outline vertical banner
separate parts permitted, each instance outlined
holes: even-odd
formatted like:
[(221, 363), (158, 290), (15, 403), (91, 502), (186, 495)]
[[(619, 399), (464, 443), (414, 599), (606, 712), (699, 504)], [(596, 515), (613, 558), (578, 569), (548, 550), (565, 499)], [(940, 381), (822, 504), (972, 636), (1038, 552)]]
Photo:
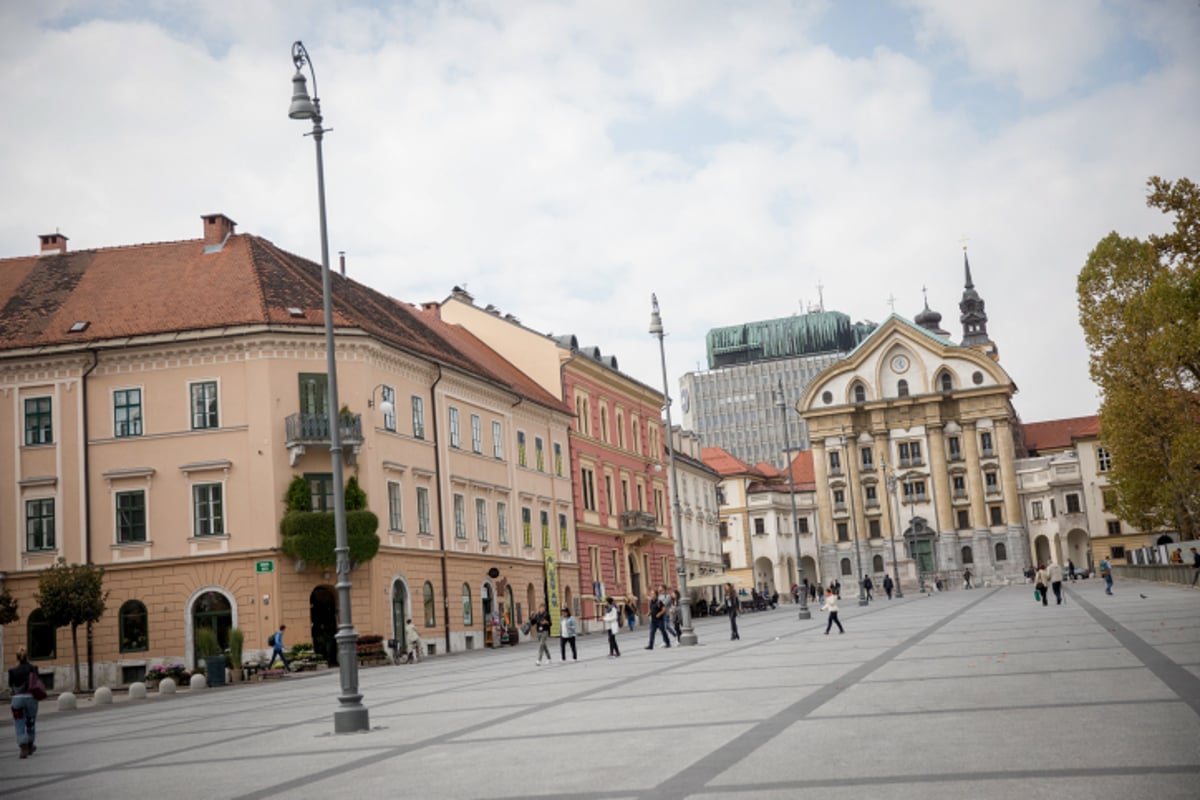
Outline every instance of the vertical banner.
[(557, 561), (553, 549), (545, 546), (544, 551), (545, 585), (548, 608), (552, 626), (551, 636), (556, 637), (560, 636), (561, 605), (557, 571)]

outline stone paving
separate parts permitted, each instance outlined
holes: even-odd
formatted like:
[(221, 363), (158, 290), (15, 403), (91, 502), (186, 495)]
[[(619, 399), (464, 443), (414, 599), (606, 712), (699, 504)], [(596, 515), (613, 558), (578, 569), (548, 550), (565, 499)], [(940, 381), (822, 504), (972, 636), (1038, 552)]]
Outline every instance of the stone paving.
[(373, 730), (335, 737), (331, 718), (338, 692), (337, 672), (67, 712), (43, 708), (35, 757), (18, 761), (15, 743), (0, 758), (0, 794), (23, 798), (508, 798), (862, 798), (1187, 799), (1200, 796), (1200, 591), (1126, 580), (1110, 598), (1095, 580), (1072, 584), (1063, 606), (1034, 604), (1030, 586), (915, 596), (860, 608), (848, 597), (841, 605), (846, 634), (824, 636), (824, 613), (798, 623), (793, 606), (741, 617), (742, 640), (731, 643), (725, 619), (698, 620), (699, 647), (645, 650), (647, 630), (621, 634), (622, 658), (609, 660), (603, 636), (580, 637), (580, 661), (536, 667), (534, 646), (469, 652), (414, 665), (363, 669), (360, 679)]

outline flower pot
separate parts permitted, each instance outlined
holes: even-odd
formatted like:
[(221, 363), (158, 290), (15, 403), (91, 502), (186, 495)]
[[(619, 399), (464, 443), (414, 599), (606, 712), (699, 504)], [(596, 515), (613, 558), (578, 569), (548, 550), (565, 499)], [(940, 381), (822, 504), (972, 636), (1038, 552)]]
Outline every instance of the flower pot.
[(231, 667), (231, 677), (233, 683), (238, 683), (243, 681), (243, 669), (239, 666)]
[(225, 659), (224, 655), (218, 655), (205, 657), (205, 672), (208, 687), (225, 686)]

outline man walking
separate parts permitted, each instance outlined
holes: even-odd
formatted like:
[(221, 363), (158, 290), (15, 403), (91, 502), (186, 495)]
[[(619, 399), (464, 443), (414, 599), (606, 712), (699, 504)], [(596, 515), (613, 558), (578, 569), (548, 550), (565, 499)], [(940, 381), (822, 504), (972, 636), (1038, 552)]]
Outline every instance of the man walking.
[(872, 599), (873, 581), (869, 575), (864, 577), (862, 583), (867, 601), (870, 602)]
[(1062, 604), (1062, 591), (1063, 571), (1061, 566), (1056, 562), (1051, 562), (1048, 568), (1048, 575), (1051, 587), (1056, 597), (1056, 604)]
[(1105, 582), (1106, 588), (1106, 594), (1111, 595), (1113, 594), (1112, 588), (1113, 584), (1113, 580), (1111, 570), (1111, 565), (1107, 557), (1101, 560), (1099, 566), (1099, 571)]
[(284, 651), (284, 646), (283, 639), (286, 628), (286, 624), (281, 624), (277, 632), (270, 637), (269, 642), (272, 646), (272, 653), (270, 661), (268, 662), (267, 669), (271, 669), (277, 657), (281, 660), (285, 671), (290, 673), (290, 667)]
[(894, 584), (890, 575), (886, 575), (883, 581), (883, 585), (888, 601), (892, 599)]
[(649, 643), (645, 649), (653, 650), (657, 631), (661, 631), (665, 645), (668, 649), (671, 645), (666, 628), (667, 614), (668, 608), (662, 599), (667, 590), (663, 584), (660, 594), (653, 597), (650, 605), (651, 627)]
[(1069, 580), (1073, 582), (1076, 580), (1076, 568), (1073, 561), (1069, 559), (1067, 571)]

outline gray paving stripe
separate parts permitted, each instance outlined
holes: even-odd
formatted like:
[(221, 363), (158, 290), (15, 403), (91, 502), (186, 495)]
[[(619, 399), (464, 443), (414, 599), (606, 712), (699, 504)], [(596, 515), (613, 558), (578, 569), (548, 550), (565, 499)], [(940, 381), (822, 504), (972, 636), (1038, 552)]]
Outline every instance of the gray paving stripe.
[(764, 744), (782, 734), (790, 725), (803, 718), (894, 659), (899, 655), (948, 625), (996, 594), (999, 589), (986, 592), (978, 600), (958, 609), (917, 633), (849, 672), (831, 681), (823, 687), (787, 707), (651, 789), (638, 794), (639, 799), (654, 800), (658, 798), (684, 798), (701, 791), (712, 780), (748, 756)]
[(1174, 705), (1183, 702), (1178, 699), (1137, 699), (1133, 700), (1110, 700), (1090, 702), (1081, 701), (1077, 702), (1049, 703), (989, 706), (943, 708), (863, 713), (854, 713), (838, 712), (837, 720), (862, 719), (885, 719), (893, 717), (993, 713), (1015, 711), (1040, 711), (1052, 709), (1066, 710), (1131, 705), (1142, 707), (1150, 705)]
[(1153, 646), (1106, 614), (1090, 602), (1076, 596), (1074, 601), (1092, 616), (1094, 620), (1107, 630), (1157, 677), (1191, 707), (1196, 714), (1200, 716), (1200, 678), (1168, 658)]
[(898, 683), (940, 682), (950, 680), (992, 680), (1005, 677), (1102, 672), (1113, 672), (1125, 670), (1141, 671), (1142, 666), (1102, 666), (1098, 667), (1082, 667), (1071, 669), (1060, 668), (1056, 669), (1028, 670), (1002, 672), (948, 673), (938, 675), (907, 677), (880, 677), (863, 682), (874, 685)]

